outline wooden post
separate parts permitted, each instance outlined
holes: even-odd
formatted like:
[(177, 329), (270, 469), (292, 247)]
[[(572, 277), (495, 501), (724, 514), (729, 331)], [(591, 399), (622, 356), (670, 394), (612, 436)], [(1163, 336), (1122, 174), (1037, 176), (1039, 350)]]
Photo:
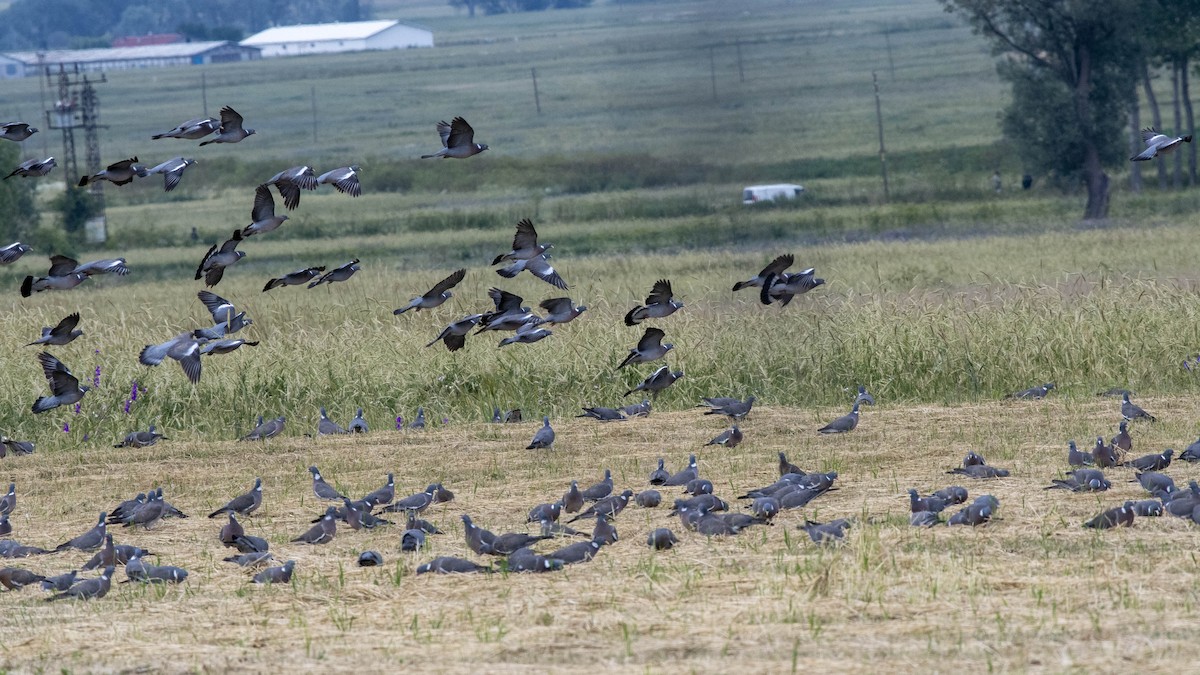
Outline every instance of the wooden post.
[(885, 201), (890, 199), (887, 167), (886, 152), (884, 142), (884, 137), (879, 90), (876, 73), (873, 70), (872, 75), (877, 116), (877, 122), (879, 142), (879, 152), (881, 163), (883, 185)]
[(536, 74), (536, 68), (531, 68), (531, 74), (533, 86), (533, 91), (535, 99), (535, 104), (536, 112), (539, 116), (542, 112), (540, 106), (540, 98)]
[(889, 65), (890, 81), (895, 82), (895, 71), (892, 48), (890, 41), (890, 26), (885, 25), (884, 34), (887, 56)]
[(202, 105), (203, 114), (206, 118), (208, 115), (207, 101), (206, 82), (206, 74), (202, 72), (201, 77)]

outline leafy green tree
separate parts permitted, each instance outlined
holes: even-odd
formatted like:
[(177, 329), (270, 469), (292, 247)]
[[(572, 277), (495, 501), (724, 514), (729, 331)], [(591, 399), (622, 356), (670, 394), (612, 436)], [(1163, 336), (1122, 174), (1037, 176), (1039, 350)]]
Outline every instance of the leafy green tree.
[[(14, 240), (27, 239), (37, 224), (38, 214), (34, 198), (34, 179), (14, 178), (0, 181), (0, 238), (4, 241), (0, 246), (6, 245)], [(0, 144), (0, 167), (6, 174), (21, 163), (20, 145), (3, 140)]]
[(997, 71), (1012, 84), (1012, 102), (1002, 114), (1003, 133), (1014, 142), (1028, 168), (1049, 173), (1071, 182), (1083, 180), (1088, 194), (1083, 219), (1105, 218), (1108, 212), (1109, 178), (1104, 169), (1127, 161), (1124, 132), (1128, 111), (1128, 102), (1135, 85), (1139, 8), (1137, 0), (941, 0), (947, 11), (963, 16), (977, 32), (989, 40), (1001, 59)]

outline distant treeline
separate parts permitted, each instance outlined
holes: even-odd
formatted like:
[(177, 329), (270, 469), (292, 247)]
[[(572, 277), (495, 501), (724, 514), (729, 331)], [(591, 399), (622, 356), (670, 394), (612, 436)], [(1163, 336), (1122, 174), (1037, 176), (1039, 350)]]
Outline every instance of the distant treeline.
[(90, 0), (15, 0), (0, 16), (0, 49), (15, 50), (107, 47), (114, 37), (178, 32), (193, 40), (225, 39), (236, 40), (275, 25), (365, 20), (370, 18), (369, 3), (361, 0), (306, 0), (300, 3), (289, 0), (206, 0), (202, 2), (187, 0), (108, 0), (97, 2)]

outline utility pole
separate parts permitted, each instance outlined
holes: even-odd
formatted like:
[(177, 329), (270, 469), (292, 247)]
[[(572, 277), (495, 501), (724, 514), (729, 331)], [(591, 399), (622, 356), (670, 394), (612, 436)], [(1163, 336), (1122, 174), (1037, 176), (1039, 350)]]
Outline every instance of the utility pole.
[[(102, 168), (98, 131), (101, 127), (100, 120), (100, 105), (94, 84), (107, 82), (103, 72), (98, 79), (90, 79), (80, 71), (77, 65), (70, 72), (60, 63), (56, 74), (46, 67), (44, 71), (47, 83), (57, 92), (57, 98), (51, 107), (45, 111), (49, 128), (61, 130), (63, 140), (63, 154), (60, 162), (67, 191), (77, 189), (74, 182), (82, 173), (79, 168), (74, 133), (76, 128), (82, 129), (84, 134), (86, 173), (91, 176)], [(89, 243), (100, 243), (106, 240), (105, 201), (101, 185), (103, 181), (95, 181), (89, 188), (90, 199), (94, 200), (94, 216), (85, 223), (84, 235)]]
[(879, 152), (881, 164), (884, 194), (885, 201), (890, 200), (887, 166), (886, 152), (884, 142), (883, 124), (882, 119), (880, 98), (877, 77), (875, 71), (872, 71), (872, 76), (877, 116), (877, 122), (879, 142)]
[(531, 72), (536, 111), (538, 115), (541, 115), (540, 99), (536, 73), (536, 68), (531, 68)]

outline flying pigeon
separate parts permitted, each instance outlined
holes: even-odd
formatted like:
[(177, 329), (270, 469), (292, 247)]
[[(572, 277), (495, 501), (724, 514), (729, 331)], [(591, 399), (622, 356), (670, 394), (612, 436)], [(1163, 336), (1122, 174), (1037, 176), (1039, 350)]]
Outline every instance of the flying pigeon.
[(683, 303), (674, 298), (670, 280), (660, 279), (654, 284), (650, 293), (645, 300), (645, 305), (636, 306), (626, 314), (624, 320), (626, 325), (631, 326), (636, 325), (647, 319), (654, 318), (663, 318), (674, 313), (679, 309), (684, 307)]
[(435, 153), (421, 156), (422, 159), (438, 157), (443, 158), (465, 158), (482, 152), (488, 149), (488, 145), (475, 143), (473, 139), (474, 135), (473, 129), (462, 116), (454, 117), (451, 124), (441, 120), (437, 125), (437, 130), (442, 141), (443, 148)]
[(167, 357), (177, 360), (190, 382), (197, 385), (201, 376), (200, 343), (193, 333), (183, 333), (163, 343), (154, 345), (146, 345), (139, 355), (139, 362), (148, 366), (157, 366)]
[(0, 435), (0, 459), (7, 455), (6, 454), (10, 452), (15, 455), (26, 455), (33, 454), (35, 446), (33, 441), (21, 441)]
[(1128, 393), (1122, 396), (1121, 414), (1124, 419), (1128, 421), (1132, 421), (1140, 419), (1147, 419), (1150, 421), (1156, 421), (1156, 418), (1148, 413), (1139, 406), (1131, 402)]
[(201, 290), (196, 295), (209, 312), (215, 325), (208, 329), (203, 329), (200, 333), (205, 337), (211, 340), (216, 340), (225, 335), (235, 333), (254, 322), (245, 316), (246, 311), (238, 312), (233, 304), (227, 300), (207, 290)]
[(449, 291), (464, 279), (466, 272), (465, 268), (454, 272), (434, 285), (431, 289), (422, 295), (414, 298), (404, 307), (394, 310), (393, 314), (400, 315), (412, 309), (419, 311), (423, 309), (432, 309), (444, 304), (453, 294)]
[(588, 309), (585, 305), (574, 306), (570, 297), (560, 297), (547, 299), (539, 303), (539, 307), (546, 311), (545, 322), (554, 325), (569, 323)]
[(80, 330), (75, 329), (81, 319), (79, 313), (75, 312), (64, 318), (54, 327), (42, 327), (41, 338), (25, 345), (29, 346), (42, 344), (60, 346), (68, 344), (84, 333)]
[(220, 126), (216, 135), (212, 138), (199, 144), (201, 147), (212, 143), (237, 143), (254, 134), (255, 130), (251, 128), (243, 128), (244, 118), (228, 105), (220, 110)]
[(258, 234), (264, 234), (276, 229), (290, 218), (285, 214), (276, 215), (274, 199), (267, 185), (263, 184), (257, 186), (251, 213), (251, 223), (240, 230), (243, 239)]
[(477, 325), (483, 314), (473, 314), (452, 323), (445, 327), (437, 337), (428, 343), (426, 347), (431, 346), (439, 341), (443, 342), (449, 351), (457, 351), (465, 345), (465, 336)]
[(152, 140), (167, 138), (194, 140), (202, 138), (218, 130), (221, 122), (217, 119), (205, 117), (193, 119), (184, 122), (169, 131), (150, 136)]
[(139, 164), (137, 156), (111, 164), (92, 176), (82, 176), (76, 187), (82, 187), (101, 180), (107, 180), (118, 186), (128, 184), (136, 177), (145, 177), (149, 173), (146, 167)]
[(46, 602), (68, 599), (80, 599), (85, 600), (104, 597), (111, 588), (111, 580), (115, 567), (109, 564), (102, 572), (98, 578), (80, 581), (62, 593), (47, 598)]
[(253, 488), (248, 492), (233, 498), (220, 508), (209, 514), (207, 518), (213, 518), (222, 514), (236, 514), (248, 516), (254, 513), (261, 505), (263, 496), (262, 491), (262, 478), (256, 478)]
[(670, 350), (674, 348), (673, 343), (663, 343), (662, 340), (665, 336), (665, 332), (658, 328), (651, 327), (646, 329), (642, 337), (634, 348), (630, 349), (629, 353), (617, 367), (617, 371), (630, 364), (645, 363), (664, 358)]
[(814, 276), (815, 268), (809, 268), (797, 274), (782, 273), (778, 276), (771, 276), (766, 279), (760, 291), (760, 300), (762, 304), (769, 305), (776, 300), (780, 301), (780, 307), (786, 306), (796, 295), (802, 295), (819, 286), (824, 284), (825, 280)]
[(1192, 143), (1192, 135), (1171, 138), (1158, 132), (1152, 126), (1142, 130), (1142, 138), (1147, 147), (1140, 153), (1130, 158), (1130, 161), (1148, 161), (1162, 154), (1167, 154), (1171, 152), (1182, 143)]
[(215, 244), (207, 251), (197, 269), (194, 277), (197, 281), (203, 277), (207, 286), (213, 287), (221, 281), (225, 268), (238, 262), (245, 256), (245, 252), (236, 250), (243, 238), (241, 231), (235, 230), (229, 239), (222, 243), (219, 249)]
[(518, 260), (500, 269), (496, 270), (497, 274), (505, 278), (514, 278), (522, 271), (527, 271), (534, 276), (559, 289), (565, 290), (570, 287), (561, 277), (548, 260), (549, 256), (545, 254), (541, 254), (528, 259)]
[(306, 284), (326, 270), (325, 266), (317, 266), (295, 271), (278, 278), (270, 278), (262, 290), (266, 292), (278, 287), (296, 285), (302, 285)]
[(47, 352), (42, 352), (37, 357), (50, 386), (52, 395), (47, 397), (38, 397), (32, 405), (32, 412), (41, 413), (63, 405), (67, 405), (79, 402), (90, 387), (86, 385), (80, 385), (78, 380), (62, 362)]
[(7, 122), (5, 123), (0, 123), (0, 139), (18, 142), (22, 141), (40, 130), (22, 122)]
[(543, 421), (543, 427), (536, 432), (532, 440), (526, 449), (551, 449), (555, 439), (555, 433), (550, 425), (548, 416), (544, 416)]
[(164, 191), (169, 192), (175, 189), (180, 182), (184, 171), (196, 161), (192, 158), (176, 157), (153, 167), (147, 170), (147, 175), (160, 174), (164, 175)]
[(257, 341), (252, 341), (240, 339), (222, 339), (205, 343), (201, 347), (201, 355), (218, 355), (231, 353), (243, 346), (248, 346), (253, 347), (261, 344)]
[(14, 263), (18, 260), (26, 253), (33, 249), (31, 246), (22, 243), (18, 241), (8, 245), (0, 249), (0, 265), (6, 265)]
[(789, 267), (794, 263), (794, 257), (791, 253), (782, 255), (776, 258), (760, 271), (757, 275), (746, 281), (740, 281), (735, 283), (732, 289), (735, 292), (750, 287), (762, 287), (768, 278), (773, 277), (778, 277)]
[(296, 166), (280, 172), (268, 179), (265, 184), (275, 186), (283, 199), (285, 207), (289, 210), (294, 210), (298, 207), (301, 189), (313, 191), (317, 189), (317, 179), (314, 169), (309, 166)]
[(74, 270), (79, 266), (77, 261), (66, 256), (58, 255), (50, 256), (51, 265), (46, 276), (36, 278), (31, 275), (25, 277), (20, 288), (21, 297), (30, 297), (32, 293), (50, 290), (68, 290), (82, 283), (88, 279), (88, 275)]
[(346, 281), (358, 271), (361, 269), (359, 265), (360, 260), (356, 258), (351, 261), (326, 273), (318, 279), (308, 284), (309, 289), (313, 288), (324, 283), (330, 283)]
[(552, 331), (534, 323), (524, 323), (519, 326), (513, 336), (507, 337), (499, 341), (498, 347), (503, 347), (507, 345), (517, 343), (528, 344), (536, 342), (552, 335)]
[(361, 188), (359, 178), (360, 167), (356, 165), (341, 167), (324, 173), (317, 177), (317, 184), (332, 184), (339, 193), (348, 194), (352, 197), (357, 197), (361, 195)]
[(554, 245), (550, 244), (539, 244), (537, 232), (530, 219), (526, 218), (519, 221), (516, 226), (516, 231), (510, 252), (496, 256), (491, 264), (496, 265), (506, 262), (513, 262), (530, 259), (544, 254)]
[(637, 391), (647, 391), (651, 393), (651, 397), (656, 400), (658, 394), (670, 386), (676, 381), (684, 376), (684, 371), (680, 370), (672, 372), (666, 364), (657, 370), (636, 387), (625, 392), (624, 396), (627, 396)]
[(859, 420), (859, 403), (856, 402), (853, 407), (850, 413), (834, 420), (817, 431), (823, 434), (833, 434), (844, 433), (852, 431), (856, 428)]
[(3, 180), (16, 176), (25, 177), (41, 177), (47, 175), (51, 170), (57, 166), (55, 158), (51, 156), (44, 159), (29, 159), (24, 161), (7, 176)]

